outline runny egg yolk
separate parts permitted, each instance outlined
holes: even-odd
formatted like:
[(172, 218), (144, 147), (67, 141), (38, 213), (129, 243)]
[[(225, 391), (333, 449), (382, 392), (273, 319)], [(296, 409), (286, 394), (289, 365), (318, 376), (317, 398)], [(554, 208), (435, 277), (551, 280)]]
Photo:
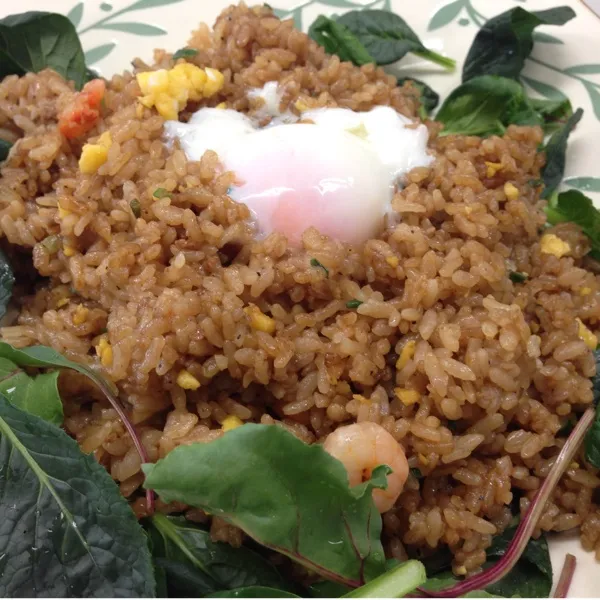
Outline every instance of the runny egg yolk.
[(285, 235), (292, 246), (301, 246), (303, 233), (311, 227), (332, 238), (353, 244), (360, 244), (378, 235), (383, 227), (384, 217), (390, 210), (393, 193), (402, 176), (415, 166), (425, 166), (432, 160), (426, 151), (427, 131), (423, 125), (416, 125), (389, 107), (378, 107), (366, 113), (358, 113), (345, 109), (320, 109), (301, 115), (309, 122), (289, 123), (289, 114), (277, 116), (267, 128), (260, 128), (247, 116), (232, 110), (204, 108), (195, 113), (187, 124), (169, 120), (164, 126), (168, 142), (178, 139), (189, 160), (199, 160), (207, 149), (216, 151), (224, 168), (235, 173), (236, 181), (229, 194), (235, 201), (246, 204), (253, 214), (260, 233), (266, 235), (276, 231)]

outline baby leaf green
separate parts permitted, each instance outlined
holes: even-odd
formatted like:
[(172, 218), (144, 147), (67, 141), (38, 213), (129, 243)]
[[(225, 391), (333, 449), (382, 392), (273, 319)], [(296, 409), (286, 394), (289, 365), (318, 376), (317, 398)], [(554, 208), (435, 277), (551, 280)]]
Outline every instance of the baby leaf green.
[(423, 119), (427, 117), (437, 106), (439, 102), (439, 95), (429, 86), (420, 80), (413, 78), (399, 78), (397, 82), (398, 86), (402, 86), (406, 81), (411, 81), (415, 87), (420, 91), (420, 101), (421, 105), (420, 110), (420, 117)]
[(33, 597), (152, 597), (155, 590), (154, 575), (145, 536), (126, 500), (121, 495), (118, 487), (104, 468), (91, 456), (83, 455), (75, 441), (57, 427), (18, 409), (0, 395), (0, 557), (0, 597), (28, 596)]
[(310, 27), (308, 32), (309, 36), (325, 49), (327, 53), (338, 55), (342, 61), (350, 61), (358, 66), (374, 62), (374, 60), (364, 46), (358, 39), (347, 27), (321, 14)]
[[(208, 532), (180, 517), (167, 517), (161, 514), (155, 514), (150, 521), (151, 529), (162, 538), (157, 544), (157, 536), (153, 535), (155, 554), (174, 562), (186, 563), (201, 571), (213, 581), (214, 589), (225, 589), (244, 588), (252, 586), (263, 586), (271, 588), (284, 589), (285, 583), (273, 565), (251, 550), (243, 546), (237, 548), (225, 543), (213, 542)], [(169, 586), (173, 583), (168, 574)]]
[(78, 35), (72, 22), (64, 15), (53, 13), (33, 11), (6, 17), (0, 21), (0, 79), (11, 74), (23, 75), (28, 72), (38, 72), (46, 68), (51, 68), (67, 79), (73, 81), (79, 90), (85, 81), (86, 69), (84, 54)]
[(29, 413), (37, 416), (53, 424), (60, 425), (63, 420), (63, 408), (57, 385), (59, 372), (57, 371), (30, 376), (15, 363), (3, 357), (0, 352), (0, 393), (15, 406)]
[(384, 571), (385, 559), (381, 542), (381, 518), (372, 500), (372, 488), (386, 488), (388, 467), (382, 466), (375, 468), (371, 480), (350, 489), (344, 466), (318, 445), (307, 445), (280, 427), (268, 425), (245, 424), (210, 443), (180, 446), (156, 463), (143, 465), (146, 476), (145, 487), (156, 491), (164, 501), (179, 501), (205, 510), (224, 519), (240, 528), (259, 543), (288, 556), (329, 579), (355, 587), (376, 577)]
[(575, 12), (568, 6), (560, 6), (542, 11), (529, 12), (521, 7), (515, 7), (488, 20), (478, 32), (467, 55), (463, 68), (462, 81), (464, 82), (483, 75), (496, 75), (516, 79), (520, 76), (526, 59), (530, 54), (533, 48), (533, 30), (540, 25), (562, 25), (575, 17)]
[(452, 71), (456, 65), (454, 60), (443, 56), (427, 48), (408, 24), (398, 15), (387, 10), (373, 9), (366, 9), (347, 12), (335, 21), (346, 27), (362, 44), (377, 65), (385, 65), (393, 63), (404, 57), (408, 52), (441, 66), (448, 70)]
[(567, 119), (566, 123), (552, 134), (545, 147), (546, 161), (541, 173), (544, 185), (544, 189), (542, 193), (542, 198), (548, 199), (558, 188), (563, 179), (566, 163), (566, 155), (568, 138), (583, 116), (583, 110), (580, 108)]

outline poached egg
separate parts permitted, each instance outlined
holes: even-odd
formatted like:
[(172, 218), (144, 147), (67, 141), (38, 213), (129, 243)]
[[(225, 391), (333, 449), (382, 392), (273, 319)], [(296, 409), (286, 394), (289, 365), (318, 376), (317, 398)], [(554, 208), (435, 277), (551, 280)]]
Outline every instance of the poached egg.
[(187, 124), (168, 120), (165, 124), (165, 135), (170, 144), (177, 139), (189, 160), (200, 160), (205, 151), (210, 149), (217, 153), (225, 169), (235, 173), (236, 182), (229, 194), (233, 200), (246, 204), (254, 216), (259, 230), (264, 235), (277, 231), (285, 235), (292, 246), (301, 246), (302, 233), (313, 226), (322, 234), (351, 244), (360, 244), (377, 235), (382, 229), (384, 217), (391, 209), (391, 199), (403, 176), (414, 167), (428, 165), (433, 159), (427, 152), (428, 130), (386, 106), (378, 106), (367, 112), (357, 112), (340, 108), (324, 108), (302, 112), (301, 122), (290, 123), (290, 113), (279, 114), (279, 104), (274, 97), (277, 89), (273, 81), (254, 94), (265, 94), (264, 108), (273, 118), (269, 126), (260, 129), (256, 121), (241, 113), (230, 109), (202, 108), (193, 115)]

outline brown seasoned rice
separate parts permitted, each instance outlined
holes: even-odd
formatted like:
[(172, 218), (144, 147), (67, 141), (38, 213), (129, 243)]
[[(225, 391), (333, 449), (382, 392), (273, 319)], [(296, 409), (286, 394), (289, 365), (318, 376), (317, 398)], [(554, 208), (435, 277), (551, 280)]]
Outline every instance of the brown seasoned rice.
[[(31, 262), (43, 280), (20, 282), (18, 323), (0, 330), (3, 340), (20, 347), (41, 342), (73, 359), (100, 366), (93, 348), (104, 334), (114, 350), (112, 362), (104, 371), (116, 384), (152, 461), (162, 457), (176, 446), (219, 438), (224, 417), (281, 425), (308, 443), (318, 442), (339, 425), (357, 421), (377, 421), (404, 445), (410, 465), (423, 473), (422, 479), (411, 475), (395, 507), (383, 516), (385, 548), (391, 556), (422, 555), (444, 545), (454, 553), (454, 568), (473, 572), (482, 565), (493, 535), (509, 526), (513, 504), (524, 512), (564, 442), (560, 427), (592, 402), (593, 355), (578, 335), (578, 318), (596, 333), (600, 326), (600, 278), (586, 268), (587, 240), (576, 227), (565, 223), (552, 230), (572, 248), (562, 259), (540, 251), (540, 228), (546, 223), (535, 181), (543, 162), (539, 129), (512, 126), (504, 137), (438, 137), (432, 123), (430, 146), (437, 158), (430, 168), (415, 168), (392, 204), (401, 221), (361, 247), (349, 247), (307, 230), (302, 251), (291, 251), (279, 233), (257, 242), (248, 221), (249, 211), (226, 196), (233, 174), (218, 171), (218, 156), (209, 150), (199, 162), (188, 162), (181, 149), (168, 150), (161, 141), (163, 119), (152, 110), (137, 111), (140, 90), (132, 74), (115, 75), (109, 83), (103, 118), (89, 139), (109, 130), (113, 141), (108, 160), (95, 175), (82, 175), (77, 166), (82, 144), (66, 142), (57, 129), (57, 115), (74, 93), (56, 73), (6, 77), (0, 85), (0, 129), (19, 140), (0, 172), (0, 231), (14, 262)], [(242, 5), (224, 10), (212, 31), (202, 25), (187, 44), (200, 50), (192, 62), (222, 70), (227, 80), (222, 92), (210, 100), (246, 112), (255, 110), (246, 92), (273, 79), (283, 87), (285, 108), (300, 99), (308, 106), (340, 106), (362, 111), (382, 103), (414, 118), (419, 105), (415, 90), (370, 65), (358, 68), (328, 56), (288, 21), (279, 22), (266, 6), (250, 9)], [(116, 414), (80, 376), (65, 372), (60, 379), (68, 432), (109, 471), (142, 515), (140, 459)], [(568, 469), (539, 523), (539, 530), (561, 531), (580, 526), (582, 545), (600, 557), (599, 473), (580, 459)], [(275, 334), (253, 330), (243, 309), (253, 304), (275, 321)], [(215, 539), (241, 544), (241, 531), (213, 518), (211, 527)], [(174, 379), (183, 367), (202, 383), (196, 391), (181, 389)], [(394, 393), (396, 387), (416, 389), (420, 401), (405, 406)], [(170, 53), (156, 51), (156, 66), (134, 63), (140, 70), (173, 65)], [(405, 344), (414, 343), (414, 355), (395, 368)], [(89, 310), (85, 322), (75, 325), (72, 317), (80, 304)], [(42, 242), (57, 235), (63, 248), (52, 254)], [(511, 270), (529, 274), (525, 284), (515, 285), (508, 276)], [(509, 181), (520, 191), (517, 199), (508, 198), (503, 187)], [(135, 219), (129, 207), (134, 198), (141, 204), (141, 218)], [(327, 267), (329, 276), (309, 265), (312, 257)], [(486, 162), (500, 163), (503, 167), (488, 177)], [(158, 200), (151, 194), (159, 186), (172, 194)], [(195, 521), (208, 522), (202, 511), (189, 511)], [(353, 299), (363, 302), (356, 310), (345, 307)], [(77, 249), (73, 256), (64, 256), (67, 244)], [(58, 217), (58, 202), (69, 214)], [(167, 511), (185, 507), (159, 505)]]

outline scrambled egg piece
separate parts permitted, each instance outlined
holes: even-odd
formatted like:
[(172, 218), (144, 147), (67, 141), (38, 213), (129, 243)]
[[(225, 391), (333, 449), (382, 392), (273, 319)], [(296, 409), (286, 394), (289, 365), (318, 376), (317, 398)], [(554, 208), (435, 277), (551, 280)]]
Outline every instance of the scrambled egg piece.
[(399, 260), (397, 256), (389, 256), (385, 259), (387, 263), (387, 264), (394, 268), (398, 267), (399, 263)]
[(589, 349), (594, 350), (598, 347), (598, 337), (592, 333), (582, 321), (578, 317), (576, 320), (579, 326), (578, 333), (579, 336), (584, 342)]
[(572, 251), (570, 245), (554, 234), (544, 234), (540, 241), (542, 253), (554, 255), (555, 257), (560, 258)]
[(496, 163), (488, 161), (484, 161), (487, 168), (486, 176), (490, 178), (495, 176), (497, 172), (502, 170), (503, 168), (503, 164), (501, 163)]
[(105, 336), (100, 338), (97, 346), (95, 347), (98, 357), (99, 355), (102, 366), (108, 367), (112, 364), (113, 360), (113, 352), (111, 344)]
[(229, 431), (243, 425), (243, 421), (238, 417), (234, 415), (229, 415), (223, 420), (222, 425), (222, 430), (225, 432)]
[(412, 340), (404, 345), (402, 349), (399, 357), (396, 363), (396, 369), (400, 370), (404, 368), (410, 359), (414, 356), (415, 352), (416, 345), (416, 341)]
[(266, 315), (255, 305), (250, 305), (243, 310), (249, 318), (251, 326), (253, 329), (271, 334), (275, 332), (276, 326), (275, 320)]
[(504, 192), (508, 200), (512, 200), (513, 201), (518, 199), (519, 195), (519, 191), (517, 187), (513, 184), (510, 182), (506, 182), (504, 185)]
[[(96, 144), (85, 144), (83, 147), (81, 156), (79, 162), (80, 171), (85, 174), (94, 174), (107, 160), (108, 156), (108, 152), (112, 144), (112, 140), (110, 132), (105, 132), (100, 137)], [(66, 215), (60, 215), (60, 207), (59, 209), (59, 214), (61, 217)]]
[(87, 319), (89, 313), (89, 309), (80, 304), (78, 304), (72, 319), (74, 325), (78, 326), (84, 323)]
[(170, 69), (164, 69), (139, 73), (136, 77), (143, 95), (140, 99), (141, 104), (149, 108), (155, 107), (161, 116), (169, 120), (177, 120), (179, 112), (183, 109), (189, 100), (196, 101), (212, 96), (222, 89), (224, 82), (224, 76), (220, 71), (210, 68), (203, 69), (190, 63), (181, 63)]
[(176, 380), (177, 384), (183, 389), (190, 390), (195, 390), (199, 388), (201, 384), (194, 376), (188, 371), (184, 369), (179, 372)]
[(395, 393), (398, 398), (405, 406), (409, 406), (414, 404), (418, 402), (420, 398), (420, 394), (415, 390), (411, 389), (399, 388), (395, 388)]

